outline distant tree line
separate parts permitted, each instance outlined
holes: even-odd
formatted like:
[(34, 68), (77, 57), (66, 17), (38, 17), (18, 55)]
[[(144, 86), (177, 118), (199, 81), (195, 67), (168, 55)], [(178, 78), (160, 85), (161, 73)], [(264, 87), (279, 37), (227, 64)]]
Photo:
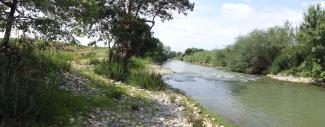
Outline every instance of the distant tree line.
[(248, 34), (237, 38), (234, 44), (229, 46), (224, 49), (218, 49), (211, 51), (203, 51), (192, 54), (185, 53), (183, 57), (180, 58), (186, 61), (207, 63), (214, 66), (223, 66), (233, 71), (252, 74), (266, 74), (270, 73), (275, 74), (283, 73), (289, 75), (293, 75), (307, 77), (312, 77), (316, 79), (325, 79), (325, 9), (319, 5), (315, 5), (308, 8), (307, 12), (304, 13), (304, 19), (302, 23), (299, 27), (292, 27), (288, 21), (282, 26), (277, 26), (269, 28), (265, 30), (255, 30)]

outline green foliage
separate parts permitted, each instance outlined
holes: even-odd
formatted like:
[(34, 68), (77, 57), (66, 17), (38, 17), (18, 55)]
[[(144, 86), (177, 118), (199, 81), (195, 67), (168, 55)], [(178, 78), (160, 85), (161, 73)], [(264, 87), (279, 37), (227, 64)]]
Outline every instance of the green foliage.
[(163, 90), (166, 88), (166, 84), (164, 82), (161, 77), (163, 77), (161, 75), (153, 73), (147, 70), (146, 65), (150, 64), (149, 63), (149, 60), (139, 59), (141, 58), (132, 57), (128, 63), (128, 65), (124, 65), (121, 63), (115, 62), (111, 63), (104, 61), (98, 65), (97, 66), (94, 71), (98, 74), (105, 75), (115, 80), (124, 81), (131, 85), (138, 86), (145, 89), (154, 90)]
[(203, 120), (201, 119), (196, 119), (198, 120), (194, 120), (192, 127), (204, 127)]
[(153, 38), (150, 46), (149, 44), (146, 45), (146, 49), (144, 49), (141, 51), (145, 54), (144, 55), (140, 55), (136, 54), (136, 56), (145, 57), (149, 57), (154, 61), (160, 63), (161, 63), (173, 57), (174, 57), (174, 52), (170, 51), (170, 47), (168, 47), (164, 46), (162, 42), (158, 39), (157, 38)]
[(149, 64), (149, 60), (145, 60), (142, 58), (132, 57), (129, 62), (129, 67), (130, 69), (134, 69), (138, 70), (145, 69), (146, 65), (147, 65)]
[(114, 80), (122, 81), (126, 80), (126, 78), (128, 74), (128, 69), (126, 64), (125, 66), (125, 63), (117, 61), (103, 61), (94, 69), (95, 73), (102, 75), (106, 75), (109, 78), (116, 79)]
[(201, 52), (205, 50), (204, 49), (192, 48), (188, 48), (187, 50), (186, 48), (184, 55), (186, 56), (187, 55), (191, 55), (197, 52)]
[(60, 125), (67, 124), (69, 116), (83, 110), (81, 106), (84, 102), (83, 98), (77, 96), (73, 96), (67, 92), (58, 90), (58, 86), (61, 82), (61, 78), (60, 75), (61, 71), (68, 71), (70, 68), (70, 64), (66, 61), (72, 58), (66, 54), (62, 54), (55, 52), (49, 51), (37, 53), (33, 52), (33, 49), (24, 47), (22, 48), (16, 48), (17, 54), (9, 58), (17, 58), (14, 60), (8, 60), (8, 56), (1, 55), (0, 68), (0, 90), (0, 120), (4, 126), (25, 126), (48, 125)]
[(229, 46), (225, 49), (202, 52), (191, 53), (189, 48), (185, 54), (191, 54), (183, 56), (182, 60), (192, 62), (203, 63), (216, 66), (224, 66), (233, 71), (246, 73), (259, 74), (273, 73), (274, 74), (282, 73), (306, 77), (312, 77), (315, 79), (319, 79), (324, 80), (325, 62), (325, 10), (320, 5), (316, 5), (310, 7), (304, 15), (304, 21), (297, 30), (291, 27), (290, 23), (286, 22), (284, 26), (278, 27), (280, 26), (273, 27), (266, 30), (256, 30), (245, 36), (238, 37), (234, 45)]
[[(133, 56), (139, 56), (144, 57), (149, 52), (152, 57), (158, 61), (162, 61), (164, 58), (164, 53), (160, 50), (164, 48), (159, 41), (159, 40), (153, 37), (152, 31), (151, 31), (155, 24), (156, 18), (158, 18), (164, 21), (173, 19), (173, 14), (172, 12), (176, 11), (180, 14), (186, 15), (189, 11), (193, 11), (194, 3), (192, 3), (188, 0), (180, 0), (172, 2), (168, 1), (130, 1), (120, 0), (114, 1), (90, 0), (86, 0), (81, 9), (82, 11), (80, 13), (88, 16), (83, 16), (78, 19), (84, 28), (89, 28), (87, 29), (81, 29), (80, 32), (88, 35), (95, 36), (99, 37), (97, 41), (103, 41), (107, 44), (111, 46), (112, 40), (114, 43), (110, 49), (110, 55), (109, 59), (112, 60), (116, 57), (121, 58), (127, 60)], [(156, 52), (155, 49), (159, 49)]]
[[(183, 58), (184, 61), (203, 63), (216, 66), (225, 66), (232, 71), (248, 73), (255, 74), (264, 74), (270, 71), (273, 60), (277, 58), (286, 47), (293, 45), (292, 28), (288, 25), (281, 27), (273, 27), (266, 30), (256, 30), (252, 32), (245, 36), (238, 37), (234, 45), (228, 47), (224, 49), (210, 51), (191, 53), (194, 52), (190, 49), (188, 49)], [(192, 55), (185, 55), (190, 54)]]
[(53, 40), (62, 39), (68, 40), (72, 42), (76, 42), (76, 41), (70, 32), (65, 29), (60, 29), (64, 27), (72, 26), (72, 22), (66, 22), (70, 21), (73, 16), (71, 16), (71, 12), (74, 12), (72, 8), (78, 6), (79, 2), (76, 0), (67, 0), (63, 2), (60, 0), (22, 0), (24, 1), (16, 0), (9, 1), (0, 1), (0, 11), (1, 9), (0, 17), (1, 21), (0, 22), (0, 31), (10, 33), (4, 35), (4, 39), (3, 44), (7, 46), (9, 42), (10, 34), (13, 30), (18, 30), (24, 32), (23, 36), (27, 34), (35, 35), (35, 33), (43, 39), (46, 40)]
[(93, 57), (89, 59), (89, 64), (94, 65), (96, 65), (100, 63), (100, 60), (98, 58), (94, 57)]
[(142, 88), (152, 90), (164, 90), (166, 87), (166, 85), (162, 79), (161, 75), (141, 70), (136, 71), (132, 72), (131, 73), (129, 77), (128, 76), (127, 82), (128, 84), (136, 86), (140, 86)]

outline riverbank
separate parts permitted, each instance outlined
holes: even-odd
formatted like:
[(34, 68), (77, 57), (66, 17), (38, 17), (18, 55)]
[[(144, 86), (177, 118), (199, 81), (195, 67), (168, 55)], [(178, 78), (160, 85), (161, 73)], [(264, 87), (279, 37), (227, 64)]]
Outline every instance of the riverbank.
[[(81, 60), (71, 62), (74, 74), (68, 73), (64, 75), (68, 85), (59, 87), (65, 89), (79, 95), (90, 96), (96, 96), (99, 100), (112, 101), (108, 104), (98, 101), (97, 103), (104, 103), (103, 105), (99, 106), (91, 107), (91, 112), (79, 116), (75, 118), (71, 118), (72, 125), (77, 126), (105, 127), (112, 126), (154, 126), (193, 127), (223, 127), (222, 125), (223, 121), (217, 121), (221, 118), (214, 117), (214, 115), (210, 115), (208, 111), (195, 102), (189, 97), (175, 89), (168, 87), (164, 90), (159, 90), (159, 91), (144, 89), (140, 87), (112, 80), (97, 74), (93, 71), (95, 67), (89, 59), (79, 59)], [(163, 75), (173, 73), (173, 71), (161, 67), (161, 66), (154, 64), (148, 64), (146, 68), (150, 73), (156, 73)], [(101, 54), (102, 55), (96, 55), (98, 60), (102, 60), (105, 55)], [(114, 89), (113, 91), (105, 92), (108, 89)], [(98, 84), (88, 83), (90, 82), (94, 82)], [(109, 94), (109, 98), (105, 97)], [(109, 100), (113, 97), (113, 101)]]
[[(313, 85), (320, 86), (324, 86), (325, 84), (324, 82), (316, 80), (310, 77), (302, 77), (290, 75), (276, 74), (278, 75), (271, 74), (267, 74), (262, 76), (266, 76), (272, 79), (278, 80), (281, 81), (283, 81), (297, 83), (301, 83)], [(211, 67), (223, 68), (225, 67), (217, 66), (212, 66), (214, 65), (198, 62), (188, 62), (190, 63), (204, 66)], [(185, 60), (184, 62), (186, 62)]]
[(267, 74), (266, 76), (271, 78), (274, 79), (282, 81), (285, 81), (298, 83), (313, 84), (318, 83), (312, 78), (300, 77), (289, 75), (279, 75), (281, 74), (275, 75), (271, 74)]

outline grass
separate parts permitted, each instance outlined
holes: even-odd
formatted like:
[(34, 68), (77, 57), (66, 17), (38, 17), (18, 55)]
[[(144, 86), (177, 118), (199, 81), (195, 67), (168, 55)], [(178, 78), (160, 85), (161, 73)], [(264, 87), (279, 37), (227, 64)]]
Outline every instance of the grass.
[(103, 61), (96, 66), (94, 71), (98, 74), (107, 76), (107, 78), (110, 78), (119, 81), (125, 81), (129, 72), (128, 73), (128, 68), (123, 63), (117, 62), (113, 62)]
[(134, 71), (136, 72), (131, 72), (130, 76), (128, 77), (127, 82), (130, 85), (137, 86), (141, 86), (139, 87), (150, 90), (164, 90), (166, 88), (166, 84), (164, 82), (161, 78), (161, 75), (153, 73), (152, 73), (145, 71)]
[[(41, 51), (36, 51), (29, 49), (19, 49), (19, 56), (22, 58), (17, 63), (7, 64), (6, 59), (1, 56), (0, 67), (0, 72), (6, 72), (9, 67), (12, 75), (9, 77), (3, 73), (0, 74), (0, 79), (7, 79), (0, 81), (0, 126), (79, 126), (78, 122), (82, 122), (93, 109), (101, 108), (110, 110), (116, 112), (125, 112), (138, 110), (144, 106), (149, 107), (152, 102), (145, 99), (146, 93), (139, 92), (131, 93), (127, 90), (130, 87), (117, 86), (111, 85), (110, 79), (120, 80), (125, 82), (129, 85), (151, 90), (166, 90), (166, 85), (161, 78), (161, 75), (153, 73), (145, 67), (152, 62), (148, 59), (134, 58), (130, 60), (128, 65), (123, 65), (117, 62), (112, 64), (98, 59), (106, 56), (106, 49), (95, 49), (91, 52), (83, 48), (82, 53), (74, 51), (56, 51), (51, 50)], [(76, 73), (88, 79), (87, 86), (96, 91), (93, 95), (88, 96), (76, 95), (68, 91), (58, 89), (62, 82), (61, 72)], [(91, 67), (78, 68), (74, 68), (70, 63), (84, 60), (88, 60), (87, 65), (91, 64), (96, 67), (93, 71)], [(200, 120), (194, 121), (196, 127), (202, 125)], [(71, 122), (69, 118), (77, 118), (76, 122)], [(119, 105), (126, 106), (126, 110), (119, 108)], [(154, 106), (150, 110), (155, 111)], [(175, 97), (170, 98), (175, 101)], [(69, 47), (70, 50), (74, 47)], [(128, 98), (125, 101), (124, 97)]]
[[(61, 50), (59, 51), (50, 49), (48, 50), (37, 50), (31, 47), (15, 47), (11, 49), (15, 53), (12, 57), (7, 57), (0, 53), (0, 78), (3, 80), (0, 80), (0, 126), (68, 126), (72, 126), (75, 124), (70, 122), (70, 118), (79, 117), (90, 112), (93, 108), (101, 107), (114, 109), (118, 103), (119, 99), (126, 94), (124, 89), (112, 86), (103, 81), (94, 73), (87, 73), (91, 70), (84, 70), (85, 73), (79, 73), (90, 80), (86, 84), (93, 89), (101, 89), (96, 94), (88, 97), (74, 94), (69, 91), (61, 90), (58, 89), (62, 82), (61, 72), (71, 72), (71, 61), (78, 61), (84, 59), (92, 59), (91, 64), (99, 63), (97, 57), (104, 55), (98, 52), (107, 51), (103, 49), (94, 50), (94, 53), (83, 50), (83, 52), (87, 52), (88, 55), (82, 55), (78, 52)], [(74, 47), (70, 47), (71, 50)], [(91, 76), (86, 74), (91, 74)]]
[(118, 62), (113, 62), (103, 61), (96, 66), (94, 71), (98, 74), (107, 76), (109, 78), (119, 81), (123, 81), (130, 85), (137, 86), (138, 86), (145, 89), (154, 90), (164, 90), (166, 87), (166, 85), (159, 74), (153, 73), (146, 69), (146, 65), (150, 63), (150, 61), (137, 58), (132, 58), (129, 62), (128, 66), (123, 64), (124, 63)]
[(17, 59), (8, 59), (8, 57), (1, 55), (0, 78), (2, 79), (0, 82), (0, 93), (1, 97), (0, 102), (0, 117), (1, 125), (6, 126), (19, 126), (58, 125), (56, 126), (68, 124), (68, 118), (80, 111), (84, 108), (78, 105), (84, 105), (84, 99), (78, 96), (74, 96), (70, 93), (66, 91), (58, 90), (58, 87), (61, 82), (60, 72), (65, 71), (69, 71), (71, 66), (68, 61), (73, 57), (67, 54), (50, 51), (34, 52), (33, 49), (26, 47), (15, 48), (17, 54), (13, 57), (9, 57)]

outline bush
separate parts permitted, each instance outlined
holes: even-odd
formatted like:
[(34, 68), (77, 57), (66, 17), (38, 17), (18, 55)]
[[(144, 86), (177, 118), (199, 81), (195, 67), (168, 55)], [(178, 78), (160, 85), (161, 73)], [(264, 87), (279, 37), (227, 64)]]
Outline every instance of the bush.
[(276, 59), (272, 64), (271, 71), (273, 74), (277, 74), (282, 71), (285, 70), (289, 69), (289, 65), (290, 59), (287, 55), (282, 55), (276, 58)]

